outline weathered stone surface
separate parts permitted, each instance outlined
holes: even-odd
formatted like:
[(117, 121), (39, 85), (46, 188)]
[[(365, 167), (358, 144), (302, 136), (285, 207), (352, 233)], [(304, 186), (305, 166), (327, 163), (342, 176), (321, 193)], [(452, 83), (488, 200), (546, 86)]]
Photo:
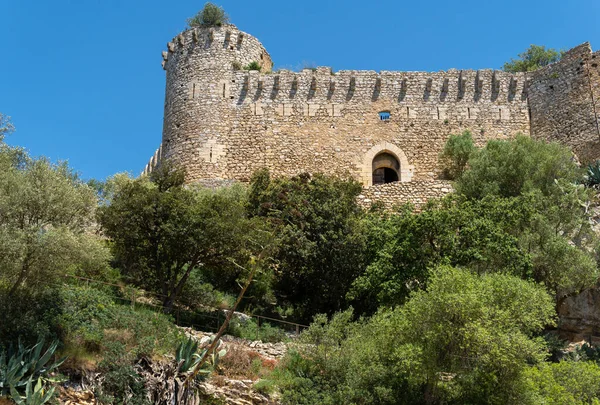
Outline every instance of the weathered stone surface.
[(449, 193), (453, 190), (451, 182), (442, 180), (434, 180), (432, 181), (415, 181), (406, 183), (396, 182), (385, 184), (369, 186), (364, 188), (362, 194), (358, 196), (358, 201), (361, 206), (368, 208), (376, 201), (383, 203), (387, 209), (392, 208), (400, 203), (411, 203), (418, 212), (428, 200), (440, 198)]
[(592, 288), (584, 291), (577, 296), (568, 298), (559, 309), (560, 324), (559, 327), (565, 338), (573, 341), (587, 340), (588, 342), (600, 340), (600, 288)]
[[(167, 80), (162, 145), (144, 171), (149, 172), (162, 159), (170, 159), (186, 168), (188, 182), (207, 182), (230, 180), (247, 181), (258, 168), (269, 168), (274, 175), (292, 175), (304, 172), (352, 176), (367, 187), (373, 185), (374, 159), (383, 152), (397, 159), (397, 165), (389, 165), (400, 183), (421, 182), (409, 195), (406, 188), (391, 187), (376, 195), (365, 190), (366, 199), (374, 201), (384, 195), (387, 206), (395, 194), (401, 203), (415, 200), (417, 204), (432, 195), (437, 196), (443, 193), (435, 188), (441, 173), (438, 156), (450, 134), (470, 130), (479, 146), (491, 139), (506, 139), (521, 133), (541, 139), (558, 140), (573, 147), (583, 162), (600, 157), (600, 134), (598, 116), (600, 93), (599, 52), (593, 53), (587, 43), (568, 52), (561, 61), (535, 72), (512, 74), (495, 70), (450, 70), (443, 72), (340, 71), (333, 73), (328, 66), (294, 72), (284, 70), (271, 73), (272, 63), (269, 54), (257, 39), (231, 25), (216, 28), (198, 28), (185, 31), (169, 42), (164, 64)], [(256, 61), (262, 66), (262, 72), (238, 69)], [(424, 182), (432, 182), (430, 191)]]

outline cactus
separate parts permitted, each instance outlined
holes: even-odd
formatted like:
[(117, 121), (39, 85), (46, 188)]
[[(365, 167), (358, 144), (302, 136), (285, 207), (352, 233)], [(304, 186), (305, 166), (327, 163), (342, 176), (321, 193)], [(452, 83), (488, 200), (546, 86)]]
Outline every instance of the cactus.
[[(176, 351), (176, 360), (178, 364), (178, 373), (186, 373), (194, 369), (201, 359), (206, 355), (208, 348), (213, 342), (215, 338), (214, 336), (205, 336), (198, 342), (191, 338), (179, 345)], [(220, 360), (227, 353), (225, 349), (220, 349), (223, 344), (220, 338), (214, 350), (209, 355), (209, 361), (204, 363), (198, 375), (200, 380), (202, 380), (209, 376), (216, 366), (217, 367)], [(202, 348), (200, 352), (197, 352), (199, 346)]]

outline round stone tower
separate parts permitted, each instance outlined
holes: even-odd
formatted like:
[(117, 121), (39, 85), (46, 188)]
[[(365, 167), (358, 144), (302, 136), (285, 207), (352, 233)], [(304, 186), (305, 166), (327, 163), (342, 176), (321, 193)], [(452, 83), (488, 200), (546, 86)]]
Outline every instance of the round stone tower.
[(162, 142), (160, 159), (168, 159), (186, 168), (188, 181), (194, 181), (206, 178), (230, 178), (219, 164), (220, 157), (227, 153), (228, 116), (231, 104), (235, 102), (229, 92), (230, 86), (235, 83), (235, 72), (256, 61), (263, 72), (272, 70), (271, 58), (260, 42), (250, 35), (239, 30), (233, 25), (218, 27), (189, 29), (179, 34), (168, 45), (168, 51), (163, 52), (163, 67), (166, 71), (166, 91)]

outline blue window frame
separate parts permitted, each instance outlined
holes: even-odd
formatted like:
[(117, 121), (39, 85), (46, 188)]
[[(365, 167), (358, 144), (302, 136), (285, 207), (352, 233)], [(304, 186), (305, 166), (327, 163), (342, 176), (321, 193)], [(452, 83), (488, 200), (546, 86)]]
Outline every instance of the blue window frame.
[(380, 120), (383, 121), (389, 121), (391, 116), (390, 112), (388, 111), (383, 111), (379, 113)]

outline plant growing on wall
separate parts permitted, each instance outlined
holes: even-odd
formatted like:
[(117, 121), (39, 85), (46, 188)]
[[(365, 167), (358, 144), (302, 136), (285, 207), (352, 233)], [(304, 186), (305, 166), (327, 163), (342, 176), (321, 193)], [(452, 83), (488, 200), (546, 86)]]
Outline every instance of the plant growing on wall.
[(188, 19), (187, 23), (190, 28), (201, 27), (219, 27), (229, 23), (229, 16), (224, 12), (223, 8), (209, 2), (207, 2), (202, 10), (195, 15), (195, 16)]
[(244, 67), (244, 70), (255, 70), (260, 71), (261, 69), (261, 67), (259, 63), (255, 61), (253, 61)]

